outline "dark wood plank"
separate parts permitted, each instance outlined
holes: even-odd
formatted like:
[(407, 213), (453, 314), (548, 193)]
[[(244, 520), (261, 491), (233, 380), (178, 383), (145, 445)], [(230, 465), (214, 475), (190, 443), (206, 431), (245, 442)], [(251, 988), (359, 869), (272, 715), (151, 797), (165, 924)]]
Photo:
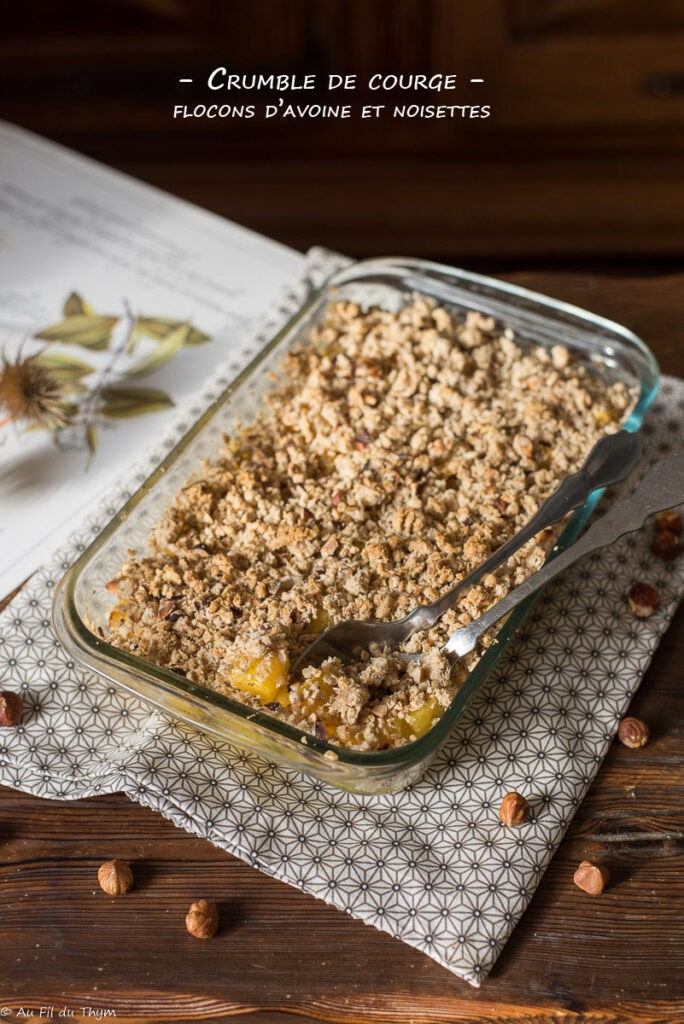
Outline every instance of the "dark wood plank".
[(518, 153), (502, 182), (496, 155), (470, 153), (467, 159), (433, 156), (417, 159), (403, 152), (379, 158), (376, 151), (360, 159), (324, 152), (314, 164), (297, 156), (282, 155), (276, 164), (260, 158), (238, 160), (226, 154), (204, 160), (179, 158), (177, 151), (164, 162), (134, 156), (120, 146), (111, 161), (121, 169), (181, 197), (302, 250), (319, 243), (359, 257), (384, 252), (407, 253), (460, 262), (476, 259), (555, 259), (562, 256), (678, 257), (682, 250), (684, 211), (681, 189), (684, 159), (680, 153), (659, 155), (657, 185), (653, 180), (654, 153), (638, 154), (623, 151), (624, 139), (611, 153), (592, 156), (566, 152)]
[[(44, 801), (4, 788), (0, 793), (0, 1003), (13, 1011), (5, 1019), (15, 1022), (18, 1007), (74, 1009), (74, 1020), (89, 1020), (81, 1006), (113, 1010), (124, 1023), (226, 1020), (244, 1015), (256, 1024), (322, 1021), (436, 1024), (459, 1021), (611, 1024), (628, 1020), (645, 1024), (684, 1020), (684, 1000), (676, 972), (684, 966), (684, 935), (680, 910), (684, 887), (684, 777), (681, 754), (681, 665), (684, 660), (684, 616), (679, 614), (662, 642), (632, 708), (652, 726), (652, 743), (639, 753), (615, 745), (490, 979), (476, 992), (418, 952), (258, 872), (119, 795), (73, 803)], [(666, 371), (684, 373), (684, 347), (681, 340), (684, 275), (638, 279), (530, 272), (511, 276), (515, 281), (578, 303), (628, 324), (652, 345)], [(203, 944), (186, 936), (183, 919), (189, 901), (202, 895), (219, 901), (224, 925), (217, 939)], [(97, 865), (113, 855), (132, 861), (137, 885), (129, 896), (112, 900), (99, 891), (96, 879)], [(572, 886), (573, 869), (583, 857), (600, 858), (611, 866), (615, 882), (599, 900), (585, 896)]]
[[(675, 260), (684, 247), (684, 212), (680, 186), (684, 164), (684, 100), (681, 65), (684, 25), (680, 0), (581, 0), (578, 10), (567, 0), (524, 5), (498, 0), (241, 0), (105, 0), (57, 5), (49, 0), (11, 5), (0, 38), (0, 84), (4, 117), (298, 247), (324, 243), (358, 256), (385, 251), (420, 253), (435, 258), (456, 254), (459, 260), (592, 257), (643, 261), (655, 255)], [(210, 93), (205, 84), (210, 68), (225, 65), (236, 71), (309, 73), (325, 84), (329, 73), (357, 74), (357, 90), (346, 95), (322, 89), (306, 97), (320, 103), (350, 102), (355, 115), (348, 120), (208, 119), (173, 119), (173, 106), (229, 100), (265, 105), (268, 95)], [(359, 118), (362, 104), (384, 102), (389, 110), (406, 102), (489, 105), (492, 115), (486, 119)], [(456, 73), (458, 90), (441, 94), (373, 93), (367, 80), (380, 69), (386, 73)], [(179, 72), (195, 79), (189, 91), (177, 83)], [(471, 75), (485, 78), (483, 86), (467, 84)]]

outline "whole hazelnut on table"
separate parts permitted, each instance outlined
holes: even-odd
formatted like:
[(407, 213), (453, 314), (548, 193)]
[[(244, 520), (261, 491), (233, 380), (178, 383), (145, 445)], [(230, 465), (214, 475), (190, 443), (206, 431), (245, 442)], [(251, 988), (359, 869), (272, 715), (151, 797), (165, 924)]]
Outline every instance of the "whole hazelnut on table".
[(576, 886), (591, 895), (598, 895), (603, 892), (610, 880), (610, 872), (608, 868), (602, 865), (598, 865), (588, 861), (582, 861), (576, 871), (573, 879)]
[(657, 590), (649, 584), (641, 582), (636, 582), (628, 592), (627, 599), (630, 607), (634, 615), (640, 618), (647, 618), (654, 614), (658, 609), (660, 605), (660, 598)]
[(219, 924), (219, 917), (217, 905), (213, 902), (205, 899), (201, 899), (191, 904), (185, 920), (187, 931), (193, 936), (200, 939), (209, 939), (216, 934)]
[(655, 531), (667, 530), (679, 535), (682, 531), (682, 521), (679, 514), (676, 510), (673, 509), (660, 512), (655, 517)]
[(655, 528), (653, 535), (651, 549), (655, 555), (664, 561), (672, 561), (680, 552), (680, 546), (679, 535), (674, 530)]
[(102, 889), (108, 894), (114, 896), (127, 893), (133, 886), (133, 875), (130, 866), (124, 861), (115, 859), (101, 865), (98, 871), (98, 881)]
[(21, 720), (23, 712), (23, 706), (21, 698), (18, 694), (11, 691), (0, 691), (0, 727), (9, 727), (17, 725)]
[(618, 738), (621, 743), (629, 748), (636, 749), (645, 746), (649, 739), (649, 728), (646, 723), (634, 717), (626, 717), (620, 723), (618, 731)]
[(507, 826), (519, 826), (529, 817), (530, 811), (530, 807), (525, 797), (516, 792), (509, 792), (504, 798), (500, 807), (499, 816), (500, 820)]

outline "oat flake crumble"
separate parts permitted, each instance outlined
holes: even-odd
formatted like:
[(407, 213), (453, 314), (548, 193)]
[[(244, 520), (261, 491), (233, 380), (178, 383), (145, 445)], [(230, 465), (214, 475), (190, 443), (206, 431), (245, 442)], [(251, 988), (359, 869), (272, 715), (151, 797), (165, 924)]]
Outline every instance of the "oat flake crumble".
[(398, 313), (334, 301), (307, 344), (300, 344), (285, 356), (281, 374), (252, 425), (239, 427), (196, 479), (179, 493), (155, 529), (146, 552), (129, 560), (108, 587), (117, 594), (107, 637), (113, 644), (337, 745), (367, 751), (398, 747), (425, 733), (447, 707), (478, 657), (476, 651), (452, 672), (438, 648), (457, 627), (465, 625), (542, 564), (561, 527), (542, 532), (501, 569), (470, 590), (436, 628), (412, 638), (406, 649), (424, 652), (422, 660), (407, 667), (380, 650), (345, 668), (334, 659), (294, 680), (288, 670), (307, 645), (330, 624), (349, 618), (392, 620), (434, 600), (517, 531), (568, 473), (576, 470), (600, 435), (617, 430), (632, 401), (624, 384), (607, 385), (559, 345), (548, 350), (517, 343), (511, 331), (472, 311), (462, 321), (424, 297), (415, 297)]

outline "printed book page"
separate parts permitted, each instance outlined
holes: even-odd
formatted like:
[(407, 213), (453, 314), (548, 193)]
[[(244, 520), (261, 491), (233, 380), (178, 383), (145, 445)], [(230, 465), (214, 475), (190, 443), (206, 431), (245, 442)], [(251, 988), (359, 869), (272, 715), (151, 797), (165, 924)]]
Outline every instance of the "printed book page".
[(0, 598), (29, 576), (77, 525), (104, 491), (165, 428), (175, 408), (189, 398), (250, 325), (268, 307), (288, 277), (304, 262), (301, 254), (9, 124), (0, 122), (0, 355), (13, 371), (4, 373), (0, 425)]

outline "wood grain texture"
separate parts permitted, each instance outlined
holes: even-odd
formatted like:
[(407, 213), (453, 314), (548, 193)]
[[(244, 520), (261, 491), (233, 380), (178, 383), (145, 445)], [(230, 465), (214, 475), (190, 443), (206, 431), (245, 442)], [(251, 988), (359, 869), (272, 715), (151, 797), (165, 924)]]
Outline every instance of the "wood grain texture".
[[(394, 0), (73, 0), (68, 4), (34, 0), (9, 6), (0, 35), (0, 90), (5, 118), (299, 248), (322, 243), (359, 257), (385, 251), (464, 261), (569, 258), (676, 259), (684, 248), (684, 207), (680, 185), (684, 171), (683, 17), (681, 0), (539, 0)], [(244, 73), (282, 71), (316, 74), (323, 83), (329, 73), (357, 74), (358, 88), (346, 95), (322, 89), (308, 96), (318, 103), (350, 101), (357, 112), (350, 120), (173, 119), (173, 107), (229, 99), (263, 103), (267, 94), (217, 94), (206, 89), (207, 72), (220, 65)], [(357, 113), (363, 104), (405, 105), (408, 93), (369, 91), (368, 78), (376, 73), (457, 73), (458, 89), (441, 94), (440, 103), (491, 106), (487, 119), (360, 118)], [(180, 73), (194, 78), (190, 89), (177, 83)], [(434, 92), (411, 98), (433, 104)], [(468, 86), (470, 76), (484, 77), (484, 84)]]
[[(631, 709), (651, 725), (652, 742), (640, 752), (615, 745), (490, 979), (477, 992), (411, 948), (258, 872), (119, 795), (73, 803), (44, 801), (7, 789), (0, 790), (0, 1005), (9, 1009), (6, 1020), (18, 1022), (17, 1010), (53, 1006), (55, 1015), (68, 1006), (76, 1022), (95, 1019), (86, 1009), (113, 1010), (121, 1022), (224, 1021), (244, 1017), (253, 1024), (310, 1024), (313, 1020), (349, 1024), (449, 1024), (457, 1022), (557, 1024), (651, 1024), (684, 1021), (682, 898), (684, 894), (684, 779), (681, 742), (684, 616), (679, 615), (663, 640)], [(641, 279), (530, 272), (508, 278), (620, 320), (648, 340), (667, 372), (684, 374), (683, 312), (684, 275)], [(219, 902), (223, 927), (215, 940), (200, 943), (185, 934), (184, 915), (191, 900), (203, 896)], [(125, 897), (109, 898), (96, 886), (98, 864), (114, 856), (132, 862), (136, 888)], [(591, 898), (573, 888), (572, 873), (583, 858), (599, 858), (610, 866), (614, 882), (601, 898)]]

